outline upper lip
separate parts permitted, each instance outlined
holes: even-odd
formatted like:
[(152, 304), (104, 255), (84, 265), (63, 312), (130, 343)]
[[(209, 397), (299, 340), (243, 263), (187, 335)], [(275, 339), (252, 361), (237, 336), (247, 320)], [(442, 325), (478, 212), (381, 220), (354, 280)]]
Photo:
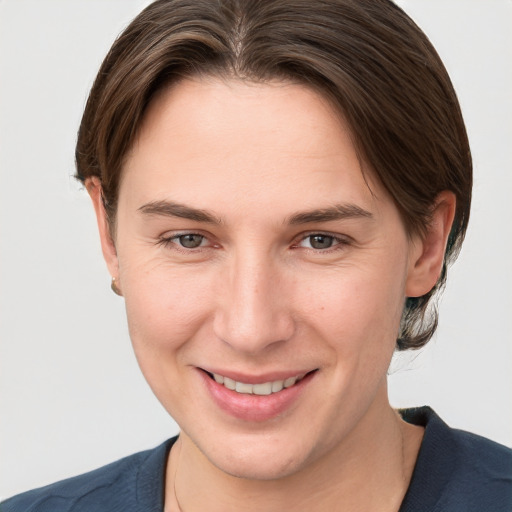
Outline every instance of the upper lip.
[(207, 367), (197, 367), (207, 373), (220, 375), (227, 377), (235, 381), (250, 384), (257, 384), (285, 380), (291, 377), (297, 377), (302, 376), (315, 370), (316, 369), (309, 369), (289, 370), (268, 372), (257, 374), (250, 374), (229, 370)]

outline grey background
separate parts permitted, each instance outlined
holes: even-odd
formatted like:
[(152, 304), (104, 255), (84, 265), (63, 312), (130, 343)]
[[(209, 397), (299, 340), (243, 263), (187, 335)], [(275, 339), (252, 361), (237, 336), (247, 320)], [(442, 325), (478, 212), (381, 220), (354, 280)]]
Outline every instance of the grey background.
[[(129, 343), (122, 300), (110, 292), (108, 274), (103, 263), (92, 210), (85, 192), (72, 180), (75, 135), (87, 93), (102, 58), (115, 37), (147, 1), (135, 0), (0, 0), (0, 485), (0, 498), (85, 471), (135, 451), (151, 447), (177, 432), (177, 427), (154, 398), (139, 371)], [(451, 271), (441, 307), (441, 324), (435, 340), (421, 353), (398, 358), (391, 367), (390, 395), (394, 406), (431, 404), (447, 422), (512, 446), (512, 264), (512, 200), (512, 98), (512, 3), (508, 0), (402, 0), (400, 4), (428, 34), (444, 60), (459, 94), (473, 148), (475, 168), (474, 206), (467, 240), (459, 261)]]

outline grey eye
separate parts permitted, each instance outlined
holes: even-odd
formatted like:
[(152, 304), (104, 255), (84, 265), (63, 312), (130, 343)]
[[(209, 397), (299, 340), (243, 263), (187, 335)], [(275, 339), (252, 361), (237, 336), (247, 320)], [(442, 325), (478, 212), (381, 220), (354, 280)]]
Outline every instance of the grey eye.
[(202, 245), (204, 238), (202, 235), (194, 234), (187, 234), (183, 235), (180, 235), (178, 238), (180, 245), (186, 248), (190, 248), (191, 249), (196, 248)]
[(326, 249), (332, 246), (334, 241), (334, 237), (332, 236), (321, 234), (316, 234), (308, 237), (311, 247), (315, 249)]

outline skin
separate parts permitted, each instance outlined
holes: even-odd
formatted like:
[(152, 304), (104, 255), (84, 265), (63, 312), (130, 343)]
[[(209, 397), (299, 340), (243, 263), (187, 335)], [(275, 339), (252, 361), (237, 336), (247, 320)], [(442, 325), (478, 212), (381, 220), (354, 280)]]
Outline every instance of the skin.
[[(166, 476), (166, 511), (178, 510), (175, 494), (183, 511), (398, 510), (407, 488), (423, 435), (422, 429), (404, 423), (388, 404), (386, 379), (405, 297), (426, 294), (438, 279), (456, 202), (451, 192), (439, 194), (429, 232), (422, 238), (407, 233), (394, 202), (367, 168), (364, 175), (347, 126), (320, 95), (301, 85), (286, 83), (256, 84), (212, 79), (185, 80), (162, 92), (151, 102), (137, 139), (126, 159), (121, 183), (114, 241), (111, 237), (101, 201), (101, 185), (95, 177), (86, 182), (96, 210), (104, 257), (124, 296), (132, 342), (143, 373), (156, 396), (181, 427), (180, 439), (170, 454)], [(296, 400), (280, 414), (265, 421), (251, 421), (229, 415), (213, 401), (200, 368), (230, 371), (253, 376), (286, 371), (315, 371)], [(161, 208), (164, 201), (206, 211), (215, 222), (176, 216), (176, 209)], [(338, 205), (353, 213), (336, 219), (296, 217), (299, 213), (328, 209)], [(192, 249), (179, 244), (184, 233), (196, 234), (199, 247)], [(333, 238), (312, 238), (316, 233)]]

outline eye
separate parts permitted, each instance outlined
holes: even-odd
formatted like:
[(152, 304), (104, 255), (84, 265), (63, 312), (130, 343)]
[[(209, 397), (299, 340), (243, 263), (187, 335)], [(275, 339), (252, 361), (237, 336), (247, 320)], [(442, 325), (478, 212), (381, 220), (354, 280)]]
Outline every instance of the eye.
[(309, 242), (310, 247), (314, 249), (327, 249), (332, 247), (336, 240), (333, 236), (322, 234), (314, 234), (308, 236), (303, 242)]
[(205, 237), (198, 234), (189, 233), (174, 237), (182, 247), (189, 249), (197, 248), (203, 245)]
[(191, 232), (184, 232), (162, 237), (158, 241), (158, 243), (168, 248), (187, 252), (196, 249), (203, 248), (208, 245), (208, 239), (203, 235)]
[(295, 246), (296, 247), (307, 249), (324, 253), (345, 249), (349, 245), (351, 244), (351, 240), (346, 237), (339, 236), (323, 233), (311, 233), (302, 237)]

